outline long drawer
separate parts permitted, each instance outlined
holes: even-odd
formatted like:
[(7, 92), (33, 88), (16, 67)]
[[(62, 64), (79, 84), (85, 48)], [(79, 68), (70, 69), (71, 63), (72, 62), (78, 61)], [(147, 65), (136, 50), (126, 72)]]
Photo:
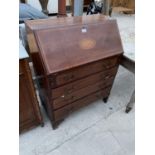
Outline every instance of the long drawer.
[(98, 91), (94, 93), (90, 94), (87, 96), (81, 99), (74, 102), (73, 103), (66, 106), (58, 110), (54, 111), (54, 117), (55, 121), (61, 120), (62, 119), (67, 115), (73, 111), (78, 109), (88, 104), (93, 102), (102, 97), (103, 98), (108, 96), (110, 91), (110, 88), (112, 87), (108, 87), (108, 88), (101, 90)]
[(81, 79), (71, 83), (65, 85), (54, 89), (52, 89), (52, 99), (54, 99), (64, 95), (64, 96), (68, 94), (73, 93), (75, 91), (88, 86), (98, 82), (98, 81), (103, 80), (107, 80), (113, 77), (115, 77), (117, 70), (118, 67), (115, 67), (110, 69), (94, 74), (83, 79)]
[(111, 68), (115, 66), (118, 66), (118, 62), (119, 58), (118, 56), (114, 56), (116, 57), (108, 58), (107, 59), (100, 61), (102, 60), (83, 66), (75, 68), (77, 69), (72, 69), (68, 71), (63, 72), (58, 74), (55, 74), (49, 77), (49, 80), (51, 88), (54, 88), (67, 83), (74, 81), (87, 76), (104, 70), (107, 69)]
[(99, 90), (107, 87), (112, 85), (113, 81), (114, 78), (112, 76), (112, 78), (102, 81), (104, 80), (99, 81), (96, 83), (83, 88), (76, 91), (72, 93), (68, 94), (65, 95), (65, 94), (54, 100), (53, 99), (52, 105), (53, 103), (53, 108), (56, 109), (57, 109), (64, 106), (77, 100), (94, 92), (99, 91)]

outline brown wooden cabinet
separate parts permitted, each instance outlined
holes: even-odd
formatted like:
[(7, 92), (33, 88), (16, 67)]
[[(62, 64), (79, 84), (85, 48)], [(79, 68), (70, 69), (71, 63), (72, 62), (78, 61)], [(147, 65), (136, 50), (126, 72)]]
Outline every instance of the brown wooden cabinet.
[(123, 51), (120, 37), (116, 21), (114, 20), (106, 20), (104, 16), (100, 15), (92, 15), (94, 16), (79, 17), (75, 17), (52, 20), (51, 19), (35, 21), (28, 21), (26, 24), (27, 26), (30, 51), (34, 61), (37, 74), (39, 76), (38, 81), (40, 89), (39, 92), (41, 99), (54, 128), (70, 113), (98, 99), (102, 98), (106, 103), (109, 96), (118, 68)]
[(42, 117), (40, 111), (38, 102), (34, 87), (32, 79), (31, 74), (28, 63), (28, 60), (26, 59), (23, 59), (19, 60), (19, 129), (21, 133), (23, 131), (29, 129), (39, 124), (43, 125), (43, 122)]

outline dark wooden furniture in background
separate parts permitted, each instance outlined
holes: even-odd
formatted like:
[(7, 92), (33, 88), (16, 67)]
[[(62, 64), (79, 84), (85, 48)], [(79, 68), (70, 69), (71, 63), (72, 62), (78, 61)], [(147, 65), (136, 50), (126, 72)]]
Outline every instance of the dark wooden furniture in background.
[(135, 74), (135, 61), (132, 60), (127, 57), (128, 56), (123, 55), (122, 59), (121, 60), (121, 65), (127, 69), (134, 74)]
[(28, 37), (30, 49), (34, 62), (34, 66), (36, 70), (36, 74), (39, 75), (38, 81), (39, 85), (39, 92), (41, 99), (54, 128), (71, 112), (96, 100), (102, 98), (106, 103), (119, 65), (120, 59), (123, 53), (123, 51), (117, 24), (115, 20), (106, 20), (102, 15), (92, 15), (93, 16), (63, 18), (55, 20), (47, 19), (48, 20), (28, 21), (26, 23), (28, 33)]
[(66, 11), (66, 0), (58, 0), (58, 17), (63, 17), (67, 16)]
[(71, 6), (72, 17), (74, 14), (74, 0), (70, 0)]
[(42, 117), (40, 111), (38, 102), (34, 87), (33, 83), (29, 66), (27, 58), (25, 59), (23, 59), (19, 60), (19, 129), (20, 133), (37, 125), (40, 124), (43, 126), (43, 122)]
[[(120, 62), (121, 65), (134, 74), (135, 74), (135, 61), (131, 59), (124, 55), (123, 55)], [(126, 107), (126, 111), (125, 109), (126, 113), (130, 112), (133, 107), (133, 106), (135, 102), (135, 88), (133, 92), (132, 91), (132, 96), (131, 96), (129, 101)]]

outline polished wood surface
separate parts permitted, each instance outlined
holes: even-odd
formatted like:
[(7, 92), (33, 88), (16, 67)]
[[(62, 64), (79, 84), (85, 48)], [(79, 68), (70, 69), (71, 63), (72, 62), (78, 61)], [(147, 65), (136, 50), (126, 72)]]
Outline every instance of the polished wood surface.
[(105, 80), (108, 79), (113, 79), (113, 78), (116, 73), (116, 69), (115, 67), (110, 69), (109, 70), (98, 72), (95, 74), (89, 76), (83, 79), (77, 80), (73, 82), (66, 85), (65, 85), (52, 89), (52, 96), (54, 99), (70, 93), (71, 93), (80, 89), (88, 86), (92, 84), (93, 83), (97, 83), (97, 82), (102, 80), (105, 79)]
[(43, 126), (43, 122), (42, 117), (40, 111), (38, 102), (34, 87), (33, 81), (32, 80), (30, 71), (27, 59), (21, 59), (19, 63), (19, 129), (20, 133), (33, 127), (37, 125), (42, 124)]
[[(35, 32), (39, 48), (43, 51), (40, 53), (47, 70), (47, 74), (55, 73), (58, 72), (79, 66), (85, 64), (87, 64), (95, 60), (95, 61), (104, 59), (114, 55), (118, 55), (122, 53), (123, 51), (121, 44), (120, 36), (118, 30), (114, 28), (117, 27), (116, 21), (114, 20), (110, 20), (100, 23), (96, 23), (87, 25), (70, 27), (68, 30), (68, 27), (67, 27), (52, 29), (39, 30)], [(75, 36), (77, 37), (72, 37)]]
[(67, 92), (69, 93), (64, 92), (62, 93), (64, 94), (59, 97), (53, 100), (53, 105), (54, 109), (57, 109), (63, 107), (63, 106), (71, 103), (83, 97), (84, 96), (86, 96), (97, 91), (101, 89), (103, 89), (109, 86), (110, 88), (112, 83), (112, 82), (114, 78), (110, 78), (112, 79), (104, 80), (103, 79), (94, 84), (90, 84), (87, 86), (83, 88), (77, 90), (73, 92)]
[(54, 74), (51, 75), (53, 76), (49, 76), (49, 78), (51, 81), (50, 86), (53, 88), (57, 87), (66, 83), (68, 83), (79, 79), (86, 76), (102, 71), (106, 69), (108, 69), (116, 65), (117, 63), (118, 65), (118, 57), (113, 57), (109, 59), (105, 59), (104, 62), (102, 60), (85, 65), (81, 68), (82, 67), (77, 67), (71, 70), (61, 72)]
[(100, 90), (94, 93), (90, 94), (89, 95), (84, 97), (85, 98), (81, 98), (81, 99), (74, 102), (66, 106), (65, 107), (58, 110), (54, 111), (54, 117), (56, 122), (63, 119), (64, 118), (69, 114), (74, 111), (79, 109), (80, 108), (85, 106), (95, 101), (108, 96), (110, 91), (110, 87), (102, 90)]
[(37, 64), (35, 64), (36, 74), (40, 74), (38, 79), (39, 89), (39, 93), (43, 106), (44, 106), (51, 121), (53, 128), (56, 128), (61, 121), (70, 113), (98, 99), (103, 98), (105, 102), (107, 101), (119, 66), (123, 51), (117, 24), (115, 20), (107, 20), (104, 16), (98, 15), (82, 17), (61, 18), (54, 20), (49, 19), (36, 21), (29, 21), (26, 23), (28, 32), (28, 42), (31, 50), (29, 54), (37, 56), (37, 60), (42, 69), (37, 70)]
[(27, 35), (30, 52), (31, 53), (29, 53), (34, 65), (36, 72), (37, 76), (39, 76), (43, 74), (43, 70), (41, 61), (38, 53), (39, 51), (38, 46), (36, 42), (36, 39), (34, 35), (34, 31), (39, 30), (46, 29), (50, 28), (65, 27), (76, 25), (86, 25), (98, 21), (102, 22), (102, 21), (106, 20), (105, 16), (97, 15), (93, 15), (91, 16), (73, 17), (62, 18), (54, 19), (51, 18), (47, 19), (30, 20), (28, 20), (25, 22), (26, 26)]
[(25, 22), (27, 29), (28, 33), (30, 30), (30, 32), (36, 30), (51, 28), (55, 27), (59, 27), (66, 26), (66, 27), (72, 25), (80, 25), (93, 23), (97, 21), (99, 22), (100, 20), (100, 22), (106, 20), (106, 17), (102, 15), (93, 15), (89, 16), (78, 16), (74, 17), (60, 18), (52, 19), (54, 18), (42, 19), (32, 20), (28, 20)]

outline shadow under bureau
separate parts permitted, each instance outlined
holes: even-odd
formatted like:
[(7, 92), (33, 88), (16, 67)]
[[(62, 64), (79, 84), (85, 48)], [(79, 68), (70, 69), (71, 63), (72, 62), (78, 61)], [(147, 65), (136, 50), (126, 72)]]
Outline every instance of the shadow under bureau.
[[(92, 102), (102, 98), (106, 103), (115, 78), (123, 51), (120, 37), (116, 21), (114, 20), (107, 20), (101, 15), (93, 15), (95, 16), (80, 17), (76, 18), (76, 17), (57, 19), (59, 23), (62, 19), (63, 22), (56, 27), (56, 20), (50, 20), (49, 28), (44, 25), (44, 27), (33, 30), (30, 28), (34, 26), (30, 21), (27, 24), (28, 29), (31, 29), (31, 31), (28, 30), (28, 35), (30, 51), (32, 56), (34, 60), (34, 66), (36, 70), (36, 75), (39, 75), (38, 80), (39, 93), (43, 104), (52, 123), (53, 128), (56, 128), (59, 123), (71, 112)], [(40, 67), (37, 67), (37, 61)]]

